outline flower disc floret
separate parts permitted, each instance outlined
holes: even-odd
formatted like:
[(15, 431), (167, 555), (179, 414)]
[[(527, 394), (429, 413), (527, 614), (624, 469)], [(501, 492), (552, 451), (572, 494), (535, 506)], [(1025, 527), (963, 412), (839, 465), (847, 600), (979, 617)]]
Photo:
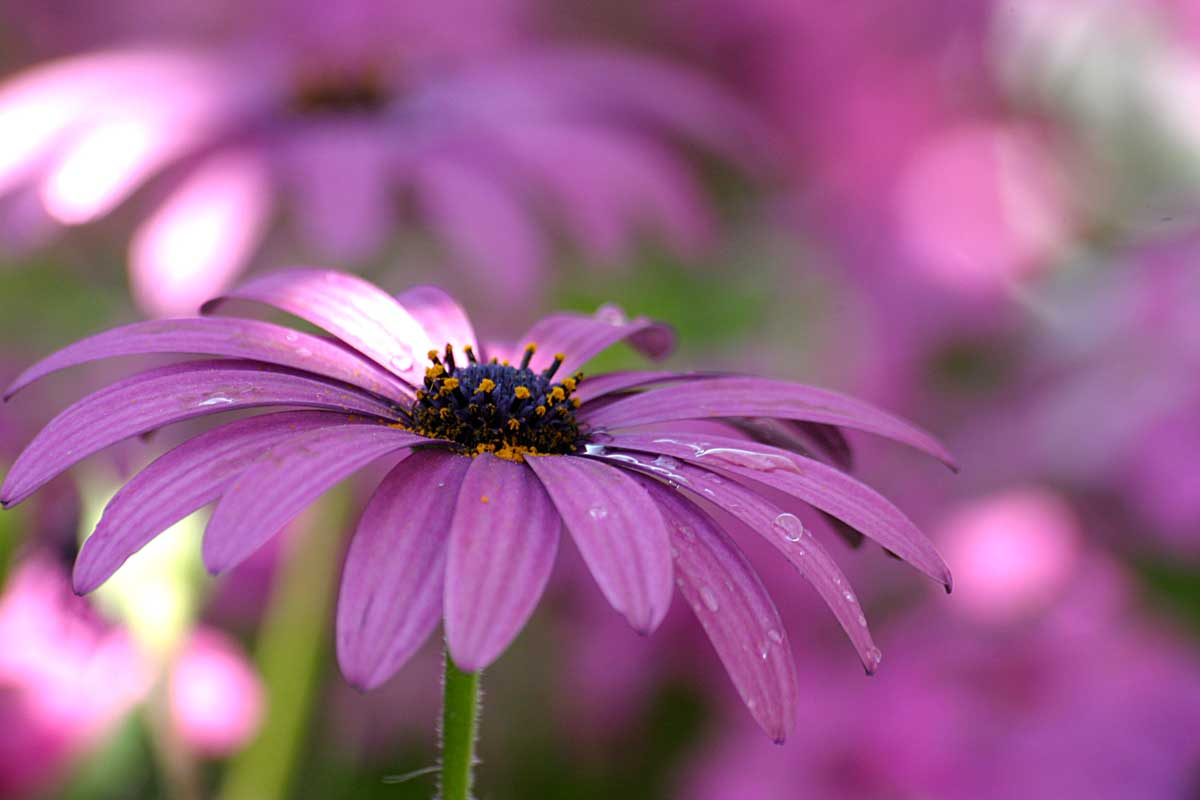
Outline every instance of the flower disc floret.
[(429, 351), (431, 365), (426, 369), (423, 390), (419, 390), (410, 412), (414, 432), (432, 438), (456, 442), (466, 454), (490, 453), (515, 461), (523, 461), (524, 455), (568, 454), (578, 451), (583, 438), (574, 413), (580, 402), (571, 396), (582, 379), (582, 373), (555, 383), (553, 379), (565, 357), (557, 354), (549, 367), (539, 373), (528, 367), (537, 346), (529, 344), (519, 367), (503, 362), (479, 363), (472, 349), (466, 349), (468, 365), (457, 365), (452, 346), (448, 344), (441, 359), (436, 351)]

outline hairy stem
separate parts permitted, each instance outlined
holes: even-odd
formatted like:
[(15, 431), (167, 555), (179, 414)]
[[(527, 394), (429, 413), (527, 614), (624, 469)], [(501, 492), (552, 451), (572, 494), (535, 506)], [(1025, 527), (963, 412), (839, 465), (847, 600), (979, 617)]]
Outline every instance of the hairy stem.
[(441, 735), (442, 754), (441, 761), (441, 787), (440, 800), (470, 800), (473, 780), (474, 752), (478, 728), (480, 685), (480, 673), (465, 673), (456, 667), (447, 649), (444, 659), (444, 700)]

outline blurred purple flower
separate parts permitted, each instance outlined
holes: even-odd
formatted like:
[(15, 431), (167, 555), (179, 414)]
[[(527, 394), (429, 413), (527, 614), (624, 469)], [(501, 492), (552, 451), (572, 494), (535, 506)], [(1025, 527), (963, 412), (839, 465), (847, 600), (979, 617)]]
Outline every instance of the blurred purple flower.
[(104, 623), (85, 600), (72, 595), (66, 573), (51, 559), (43, 555), (28, 556), (10, 575), (0, 603), (0, 795), (7, 797), (39, 796), (61, 777), (66, 766), (96, 741), (145, 695), (153, 674), (125, 631)]
[[(747, 166), (761, 163), (766, 137), (744, 107), (701, 76), (665, 61), (599, 47), (523, 45), (496, 6), (463, 1), (427, 10), (362, 1), (335, 7), (277, 9), (282, 18), (222, 45), (174, 46), (150, 43), (60, 59), (21, 73), (0, 89), (0, 195), (36, 191), (46, 212), (63, 224), (82, 224), (101, 218), (152, 180), (157, 206), (138, 224), (129, 249), (134, 294), (145, 308), (157, 314), (192, 313), (201, 301), (225, 289), (264, 244), (276, 216), (286, 216), (305, 247), (332, 259), (359, 261), (379, 253), (407, 209), (490, 292), (515, 299), (534, 286), (547, 266), (550, 243), (538, 217), (548, 216), (594, 257), (614, 261), (628, 255), (636, 237), (648, 231), (682, 254), (693, 256), (712, 236), (711, 211), (683, 159), (664, 140), (679, 138)], [(24, 203), (20, 235), (42, 235), (35, 213)]]
[[(777, 609), (724, 525), (750, 528), (777, 549), (816, 589), (848, 635), (869, 673), (880, 663), (862, 608), (838, 566), (796, 516), (781, 509), (771, 497), (793, 497), (847, 523), (949, 588), (950, 573), (932, 545), (896, 507), (869, 487), (808, 453), (837, 452), (841, 426), (867, 431), (913, 446), (949, 463), (949, 456), (930, 435), (859, 400), (799, 384), (740, 376), (667, 372), (617, 372), (584, 379), (575, 369), (622, 339), (653, 358), (667, 355), (675, 341), (669, 328), (607, 306), (591, 316), (561, 312), (542, 319), (525, 333), (526, 348), (481, 344), (461, 307), (439, 289), (419, 286), (394, 298), (359, 278), (325, 270), (289, 270), (255, 279), (222, 298), (255, 301), (289, 312), (333, 334), (332, 340), (253, 320), (197, 318), (137, 323), (75, 343), (30, 368), (8, 389), (10, 394), (52, 371), (101, 358), (168, 351), (222, 356), (217, 360), (184, 362), (143, 372), (84, 398), (50, 422), (15, 462), (0, 490), (3, 506), (16, 505), (74, 463), (118, 441), (179, 421), (239, 409), (287, 406), (303, 409), (243, 418), (195, 437), (152, 463), (115, 495), (77, 559), (73, 582), (80, 593), (97, 588), (132, 554), (171, 523), (217, 500), (202, 546), (207, 568), (219, 573), (241, 562), (332, 485), (385, 456), (398, 461), (366, 506), (346, 558), (337, 621), (337, 653), (351, 683), (369, 689), (389, 679), (444, 618), (448, 649), (462, 669), (482, 670), (508, 646), (535, 608), (549, 577), (564, 524), (608, 602), (639, 632), (654, 631), (667, 611), (675, 583), (704, 627), (747, 707), (772, 738), (781, 741), (793, 724), (796, 695), (794, 667)], [(696, 433), (694, 420), (720, 420), (724, 434)], [(416, 354), (426, 352), (432, 364), (423, 370)], [(788, 420), (769, 430), (761, 418)]]
[[(699, 800), (835, 797), (850, 800), (903, 797), (1003, 799), (1194, 797), (1200, 742), (1192, 733), (1200, 707), (1200, 659), (1192, 646), (1142, 616), (1126, 576), (1111, 562), (1085, 545), (1080, 522), (1061, 498), (1044, 489), (1023, 489), (985, 497), (948, 517), (937, 538), (963, 568), (958, 581), (971, 600), (944, 608), (922, 604), (889, 625), (889, 670), (868, 686), (849, 682), (837, 664), (806, 657), (802, 671), (806, 684), (822, 687), (803, 698), (809, 714), (822, 723), (799, 729), (787, 752), (764, 747), (737, 727), (727, 729), (699, 756), (678, 797)], [(1005, 521), (1016, 536), (1000, 536)]]

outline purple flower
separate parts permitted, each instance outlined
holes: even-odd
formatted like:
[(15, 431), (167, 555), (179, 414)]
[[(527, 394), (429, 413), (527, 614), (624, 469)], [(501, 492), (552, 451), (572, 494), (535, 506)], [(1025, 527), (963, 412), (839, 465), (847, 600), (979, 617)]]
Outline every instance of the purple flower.
[[(345, 561), (337, 620), (337, 653), (345, 676), (358, 687), (371, 688), (388, 680), (443, 619), (449, 650), (461, 669), (480, 670), (497, 658), (523, 626), (543, 593), (565, 525), (606, 599), (639, 632), (652, 632), (666, 613), (675, 585), (696, 614), (750, 711), (772, 738), (782, 740), (794, 720), (795, 668), (777, 610), (730, 534), (710, 514), (726, 513), (770, 543), (819, 591), (872, 673), (881, 659), (851, 586), (820, 542), (771, 498), (789, 495), (839, 519), (950, 588), (950, 574), (934, 547), (900, 511), (872, 489), (815, 456), (844, 459), (842, 427), (869, 431), (910, 445), (950, 463), (948, 454), (929, 434), (854, 398), (793, 383), (735, 375), (631, 371), (584, 377), (577, 369), (607, 346), (624, 340), (651, 357), (665, 356), (674, 345), (666, 326), (606, 306), (594, 316), (559, 312), (529, 328), (524, 349), (482, 344), (456, 301), (435, 287), (416, 287), (394, 298), (361, 279), (337, 272), (301, 269), (264, 275), (224, 297), (270, 304), (327, 330), (332, 340), (247, 318), (199, 318), (149, 321), (112, 330), (71, 345), (28, 369), (8, 394), (57, 369), (107, 357), (163, 352), (221, 356), (218, 360), (187, 361), (143, 372), (86, 397), (52, 420), (17, 459), (0, 490), (3, 506), (13, 506), (76, 462), (122, 439), (185, 420), (239, 409), (288, 408), (228, 422), (169, 451), (128, 482), (112, 499), (75, 565), (74, 588), (83, 593), (99, 586), (135, 551), (173, 522), (215, 501), (203, 544), (204, 563), (215, 574), (240, 563), (328, 488), (378, 459), (397, 461), (363, 511)], [(694, 419), (722, 422), (724, 433), (695, 433)]]
[(67, 225), (97, 220), (152, 182), (151, 207), (130, 241), (130, 268), (135, 293), (142, 306), (157, 314), (192, 313), (199, 302), (225, 289), (268, 241), (278, 218), (285, 218), (307, 252), (358, 262), (379, 254), (407, 208), (453, 257), (493, 291), (514, 297), (537, 284), (551, 246), (538, 217), (551, 218), (593, 257), (616, 261), (629, 254), (638, 235), (649, 232), (683, 255), (694, 255), (712, 236), (711, 212), (688, 167), (668, 141), (683, 139), (743, 164), (760, 163), (765, 138), (744, 107), (700, 76), (668, 62), (597, 47), (528, 46), (517, 37), (509, 13), (473, 2), (451, 3), (434, 11), (363, 1), (340, 6), (267, 11), (273, 25), (198, 47), (145, 43), (61, 59), (23, 72), (0, 88), (0, 197), (23, 198), (23, 222), (12, 236), (23, 242), (42, 229), (28, 199), (35, 193), (50, 216)]

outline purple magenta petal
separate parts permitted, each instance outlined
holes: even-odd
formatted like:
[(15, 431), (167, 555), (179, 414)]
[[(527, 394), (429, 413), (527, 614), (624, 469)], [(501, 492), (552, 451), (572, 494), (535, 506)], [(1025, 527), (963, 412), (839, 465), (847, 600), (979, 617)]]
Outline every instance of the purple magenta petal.
[(390, 453), (434, 441), (387, 425), (366, 423), (348, 423), (340, 426), (329, 427), (296, 436), (272, 449), (244, 471), (225, 493), (216, 508), (206, 530), (202, 550), (205, 566), (214, 574), (230, 569), (245, 559), (332, 486), (373, 461)]
[(647, 634), (658, 626), (670, 606), (672, 573), (668, 530), (657, 507), (643, 488), (631, 477), (607, 465), (572, 456), (539, 456), (526, 458), (556, 506), (599, 587), (612, 606), (626, 617), (635, 630)]
[(519, 352), (527, 343), (534, 343), (539, 347), (530, 365), (537, 371), (549, 366), (557, 353), (566, 357), (558, 372), (563, 375), (570, 375), (590, 359), (608, 347), (625, 339), (637, 350), (652, 359), (663, 359), (673, 351), (675, 344), (674, 331), (667, 325), (643, 318), (628, 320), (622, 311), (614, 306), (605, 306), (591, 316), (572, 313), (557, 313), (546, 316), (533, 325), (516, 343), (515, 351)]
[(350, 683), (363, 690), (373, 689), (390, 678), (428, 637), (441, 618), (446, 556), (456, 497), (471, 460), (445, 451), (423, 450), (413, 452), (384, 478), (364, 511), (348, 550), (341, 582), (336, 624), (337, 654), (341, 670)]
[(591, 376), (585, 376), (585, 380), (580, 383), (573, 396), (583, 403), (587, 403), (617, 392), (643, 388), (660, 382), (691, 380), (696, 378), (697, 374), (666, 371), (620, 371)]
[(763, 483), (797, 498), (841, 520), (899, 556), (925, 574), (949, 587), (951, 583), (950, 571), (930, 540), (893, 504), (868, 486), (839, 470), (809, 458), (767, 445), (733, 438), (685, 433), (616, 435), (608, 446), (658, 454), (682, 459), (708, 469), (732, 474)]
[(743, 417), (764, 417), (801, 420), (864, 430), (904, 443), (934, 456), (956, 470), (954, 459), (934, 437), (922, 430), (865, 402), (831, 391), (784, 381), (741, 377), (727, 377), (700, 380), (649, 391), (606, 405), (591, 412), (582, 409), (578, 418), (596, 428), (618, 428), (688, 419)]
[(827, 424), (765, 418), (740, 418), (733, 422), (735, 428), (756, 441), (789, 450), (820, 456), (843, 470), (850, 470), (853, 466), (853, 453), (849, 443), (841, 429)]
[(132, 478), (111, 499), (93, 533), (84, 543), (75, 564), (73, 579), (75, 591), (81, 594), (92, 591), (109, 578), (128, 558), (161, 532), (185, 517), (215, 500), (240, 473), (269, 449), (293, 436), (321, 427), (346, 423), (347, 417), (339, 412), (297, 411), (265, 415), (235, 421), (197, 436), (161, 456)]
[(372, 284), (353, 275), (327, 270), (298, 268), (272, 273), (252, 280), (204, 306), (203, 311), (208, 314), (224, 299), (252, 300), (277, 307), (328, 331), (392, 372), (419, 385), (426, 353), (432, 346), (423, 328), (396, 300)]
[(166, 366), (135, 375), (85, 397), (51, 420), (18, 457), (0, 488), (0, 501), (6, 508), (24, 500), (39, 487), (84, 458), (126, 438), (187, 419), (242, 408), (278, 405), (320, 408), (392, 419), (395, 411), (389, 404), (360, 390), (280, 368), (269, 367), (256, 362), (220, 361), (200, 361)]
[(433, 348), (441, 348), (450, 343), (461, 354), (465, 346), (470, 345), (478, 350), (480, 345), (468, 316), (461, 306), (446, 292), (435, 286), (424, 285), (411, 288), (396, 297), (397, 301), (412, 315), (425, 330)]
[(92, 361), (114, 357), (155, 353), (204, 354), (256, 360), (306, 371), (352, 384), (395, 400), (411, 399), (411, 392), (404, 383), (372, 362), (345, 348), (321, 338), (266, 322), (237, 319), (186, 318), (147, 321), (116, 328), (71, 344), (25, 370), (5, 392), (5, 400), (31, 383), (53, 372)]
[(677, 585), (705, 630), (747, 708), (768, 735), (780, 744), (794, 726), (799, 694), (794, 661), (779, 613), (757, 574), (739, 548), (712, 519), (678, 493), (656, 481), (645, 479), (642, 483), (658, 505), (670, 527)]
[(587, 457), (654, 475), (717, 506), (775, 546), (814, 587), (833, 612), (854, 646), (868, 674), (874, 674), (881, 657), (872, 640), (864, 614), (847, 580), (835, 562), (795, 515), (787, 513), (746, 487), (722, 478), (707, 470), (684, 463), (672, 462), (669, 466), (646, 455), (627, 453), (609, 453)]
[(558, 512), (535, 475), (525, 465), (484, 454), (473, 459), (459, 495), (451, 529), (444, 604), (447, 643), (455, 663), (465, 671), (479, 671), (490, 665), (507, 647), (524, 626), (541, 597), (554, 564), (562, 523)]

